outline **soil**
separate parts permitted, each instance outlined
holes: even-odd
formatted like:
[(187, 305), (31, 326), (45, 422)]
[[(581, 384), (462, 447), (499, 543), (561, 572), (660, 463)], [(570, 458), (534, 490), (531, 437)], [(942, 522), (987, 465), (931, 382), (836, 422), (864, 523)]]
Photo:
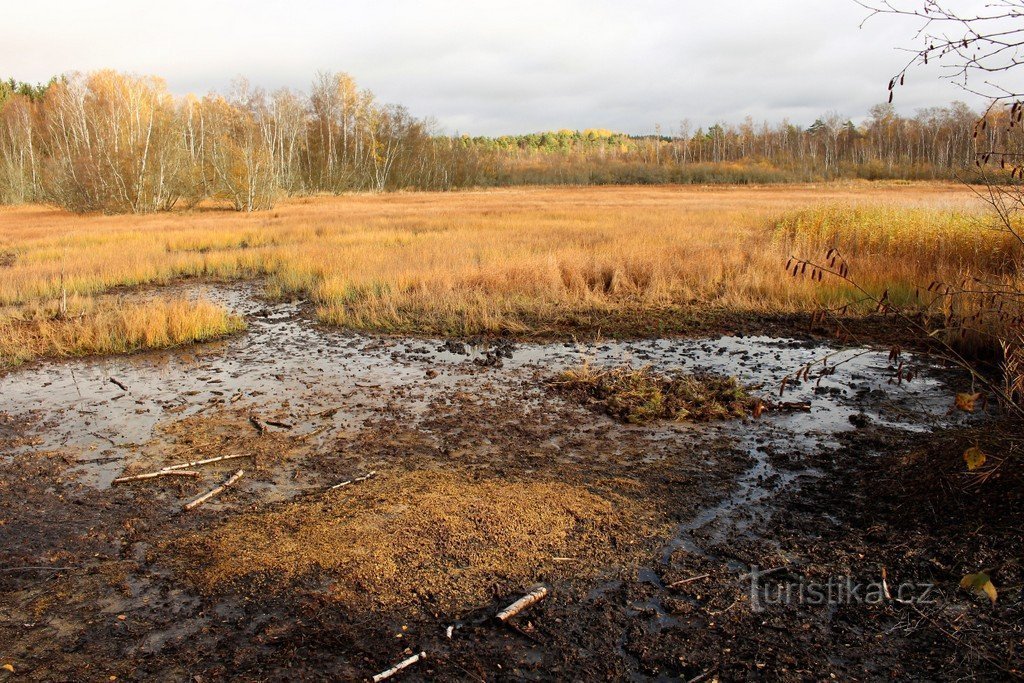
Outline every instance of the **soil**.
[[(1024, 648), (1021, 480), (1011, 461), (1017, 442), (1014, 424), (949, 410), (966, 379), (921, 357), (907, 357), (920, 376), (908, 385), (893, 382), (886, 349), (844, 349), (821, 342), (764, 336), (553, 344), (378, 338), (323, 330), (293, 304), (266, 304), (241, 287), (207, 291), (249, 318), (250, 332), (224, 342), (126, 357), (37, 364), (0, 377), (0, 667), (0, 680), (361, 680), (422, 649), (428, 657), (400, 674), (402, 680), (640, 680), (1003, 679), (1021, 676)], [(811, 402), (811, 411), (702, 423), (623, 424), (549, 391), (547, 383), (564, 369), (586, 362), (731, 375), (776, 400), (783, 375), (835, 351), (824, 374), (786, 383), (785, 400)], [(799, 592), (779, 600), (779, 585), (804, 589), (840, 580), (879, 586), (884, 575), (892, 597), (841, 599), (818, 605)], [(221, 455), (247, 456), (193, 467), (200, 475), (111, 484), (116, 477)], [(504, 625), (493, 615), (540, 582), (550, 595)], [(986, 570), (1000, 593), (995, 603), (958, 586), (964, 574)], [(246, 472), (238, 483), (191, 512), (182, 504), (221, 483), (238, 468)], [(977, 444), (990, 456), (980, 473), (965, 474), (962, 450)]]

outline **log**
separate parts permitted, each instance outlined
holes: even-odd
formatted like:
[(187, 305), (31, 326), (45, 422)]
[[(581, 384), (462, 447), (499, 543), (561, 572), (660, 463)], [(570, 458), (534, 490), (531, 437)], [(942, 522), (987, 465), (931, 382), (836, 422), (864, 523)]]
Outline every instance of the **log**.
[(282, 421), (270, 420), (266, 420), (265, 423), (267, 425), (273, 426), (289, 430), (293, 429), (294, 425)]
[(165, 470), (153, 472), (122, 477), (112, 480), (112, 484), (116, 484), (149, 479), (167, 476), (198, 477), (200, 476), (198, 472), (177, 470), (173, 471)]
[(427, 656), (426, 652), (422, 651), (400, 662), (389, 669), (375, 675), (372, 678), (373, 683), (378, 683), (391, 677), (400, 671), (426, 658)]
[(183, 511), (187, 511), (191, 510), (217, 495), (238, 481), (244, 474), (244, 470), (239, 470), (234, 474), (221, 485), (202, 495), (183, 506)]
[(252, 457), (256, 456), (252, 454), (236, 454), (221, 456), (191, 462), (172, 465), (161, 468), (160, 472), (168, 472), (178, 470), (186, 469), (211, 463), (241, 458)]
[(329, 488), (328, 491), (335, 490), (349, 485), (355, 483), (361, 482), (369, 479), (378, 473), (375, 471), (371, 471), (365, 475), (341, 482)]
[(515, 616), (527, 608), (540, 601), (548, 595), (548, 589), (544, 586), (538, 586), (525, 595), (502, 610), (496, 615), (498, 620), (505, 622), (509, 619)]

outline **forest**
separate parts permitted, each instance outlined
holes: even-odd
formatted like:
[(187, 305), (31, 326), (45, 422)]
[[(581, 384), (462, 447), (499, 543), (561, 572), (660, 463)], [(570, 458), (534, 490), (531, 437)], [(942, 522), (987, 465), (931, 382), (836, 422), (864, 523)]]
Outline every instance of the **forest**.
[[(802, 182), (842, 178), (885, 179), (960, 179), (976, 159), (979, 114), (962, 102), (917, 111), (912, 118), (899, 114), (891, 104), (876, 105), (860, 125), (835, 113), (825, 114), (806, 127), (787, 121), (726, 123), (694, 128), (686, 119), (670, 130), (656, 126), (654, 135), (632, 135), (600, 129), (572, 130), (489, 137), (443, 133), (431, 119), (419, 118), (401, 106), (382, 103), (345, 73), (317, 74), (308, 93), (285, 89), (268, 92), (239, 79), (227, 94), (174, 96), (161, 78), (108, 71), (62, 75), (41, 86), (11, 80), (0, 83), (0, 204), (47, 202), (75, 212), (140, 213), (192, 207), (205, 200), (226, 201), (239, 212), (271, 208), (280, 197), (358, 191), (433, 190), (524, 185), (689, 184)], [(998, 145), (1006, 127), (995, 121), (982, 131), (982, 144)], [(1006, 118), (1007, 113), (993, 110), (986, 118)]]

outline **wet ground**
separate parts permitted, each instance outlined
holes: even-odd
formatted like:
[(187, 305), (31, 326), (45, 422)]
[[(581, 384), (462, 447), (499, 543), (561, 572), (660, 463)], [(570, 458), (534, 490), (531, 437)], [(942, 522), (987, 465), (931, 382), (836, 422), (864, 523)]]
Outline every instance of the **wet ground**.
[[(940, 618), (913, 605), (762, 604), (748, 577), (761, 569), (794, 581), (850, 575), (871, 581), (915, 553), (870, 540), (861, 527), (873, 483), (862, 478), (889, 454), (929, 442), (935, 430), (970, 425), (972, 417), (950, 411), (952, 393), (966, 388), (963, 378), (922, 358), (904, 357), (919, 373), (911, 383), (896, 382), (887, 349), (835, 348), (819, 342), (759, 337), (535, 344), (502, 341), (381, 338), (328, 330), (316, 324), (302, 303), (269, 304), (246, 286), (202, 286), (193, 291), (248, 317), (249, 332), (221, 342), (126, 357), (35, 364), (0, 377), (0, 544), (6, 556), (0, 569), (0, 659), (27, 680), (361, 679), (422, 648), (429, 658), (401, 675), (407, 679), (541, 679), (555, 677), (635, 680), (916, 676), (937, 675), (960, 648), (954, 640), (904, 658), (906, 639), (941, 637)], [(177, 538), (208, 534), (233, 520), (326, 493), (333, 485), (374, 471), (382, 483), (436, 470), (466, 480), (561, 483), (629, 500), (647, 520), (616, 556), (573, 567), (573, 557), (533, 558), (529, 583), (522, 572), (496, 575), (485, 601), (475, 593), (460, 602), (339, 601), (317, 581), (257, 590), (199, 587), (186, 569), (207, 559), (177, 555)], [(627, 363), (734, 375), (772, 402), (810, 403), (810, 411), (772, 410), (755, 419), (697, 424), (624, 425), (554, 395), (544, 384), (556, 371), (585, 361), (598, 365)], [(943, 599), (965, 615), (985, 607), (955, 590), (960, 566), (939, 566), (917, 555), (913, 578), (941, 583)], [(487, 617), (538, 580), (551, 586), (551, 596), (507, 629)], [(220, 455), (245, 456), (195, 468), (201, 475), (112, 484), (115, 478)], [(1008, 672), (1022, 641), (997, 654), (956, 659), (964, 671)], [(247, 473), (236, 485), (189, 514), (181, 504), (222, 482), (238, 468)], [(893, 483), (875, 471), (881, 496)], [(812, 362), (807, 382), (794, 376)]]

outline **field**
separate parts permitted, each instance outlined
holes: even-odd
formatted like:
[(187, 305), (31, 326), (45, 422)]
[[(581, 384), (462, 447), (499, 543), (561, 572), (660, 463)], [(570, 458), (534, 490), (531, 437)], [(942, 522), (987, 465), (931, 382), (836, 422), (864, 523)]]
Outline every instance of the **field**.
[[(954, 396), (973, 396), (972, 378), (930, 357), (924, 344), (893, 355), (902, 333), (857, 286), (903, 308), (915, 320), (940, 327), (959, 303), (930, 302), (934, 281), (1019, 282), (1020, 245), (993, 227), (972, 190), (952, 184), (850, 183), (778, 186), (526, 188), (448, 193), (361, 194), (287, 199), (271, 211), (239, 214), (209, 203), (190, 211), (136, 216), (78, 215), (39, 205), (0, 207), (0, 664), (1, 680), (250, 680), (365, 679), (422, 650), (428, 658), (402, 674), (409, 680), (721, 680), (837, 678), (1020, 677), (1022, 482), (1010, 459), (1020, 447), (979, 394), (975, 410), (954, 409)], [(933, 602), (783, 602), (778, 591), (838, 578), (929, 594)], [(836, 248), (850, 266), (850, 280), (787, 270), (790, 257), (824, 260)], [(539, 582), (550, 594), (505, 625), (494, 614)], [(961, 587), (962, 577), (985, 570), (1000, 591), (997, 602)], [(988, 463), (968, 473), (962, 455), (969, 445), (988, 453)]]
[[(906, 305), (937, 276), (956, 280), (966, 273), (1005, 278), (1020, 245), (988, 229), (970, 192), (956, 185), (842, 185), (748, 188), (641, 188), (535, 189), (443, 194), (364, 195), (288, 200), (271, 213), (244, 216), (212, 209), (180, 214), (135, 217), (77, 216), (42, 207), (0, 209), (0, 251), (5, 257), (0, 283), (0, 324), (19, 324), (0, 347), (8, 365), (31, 355), (66, 355), (172, 344), (235, 330), (228, 318), (213, 320), (210, 312), (173, 322), (165, 314), (137, 310), (132, 320), (103, 321), (142, 287), (167, 285), (185, 278), (216, 280), (260, 279), (271, 299), (308, 298), (321, 320), (341, 327), (379, 332), (455, 335), (506, 333), (522, 336), (567, 336), (575, 333), (637, 336), (712, 328), (718, 318), (806, 313), (854, 299), (850, 285), (833, 279), (820, 283), (790, 276), (783, 266), (791, 255), (818, 258), (835, 245), (851, 260), (858, 283)], [(168, 307), (154, 296), (146, 307)]]

